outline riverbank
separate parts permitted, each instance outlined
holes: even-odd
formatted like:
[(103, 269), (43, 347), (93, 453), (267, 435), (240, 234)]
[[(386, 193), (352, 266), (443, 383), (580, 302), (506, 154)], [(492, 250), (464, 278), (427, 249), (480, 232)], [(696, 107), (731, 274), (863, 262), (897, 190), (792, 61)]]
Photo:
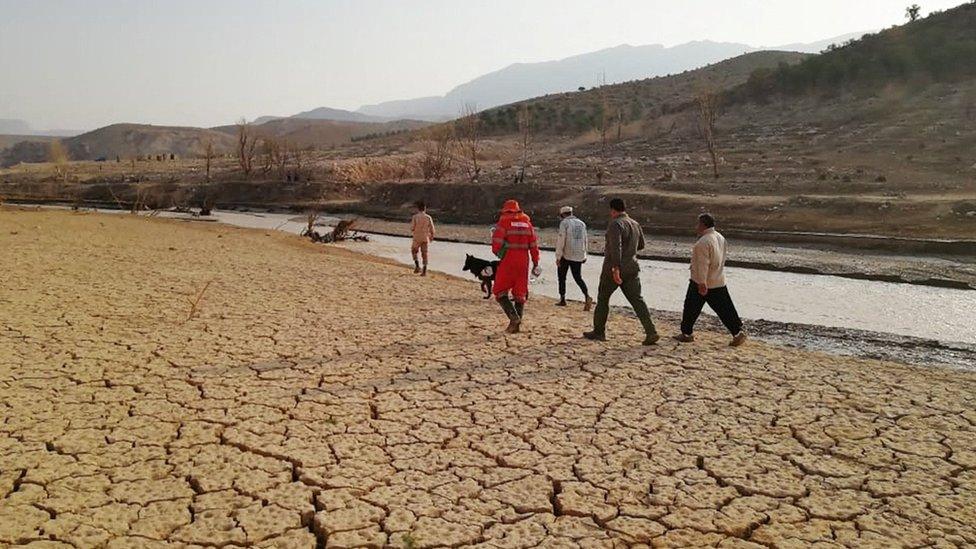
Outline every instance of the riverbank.
[[(942, 255), (912, 255), (849, 250), (837, 247), (793, 244), (734, 239), (730, 237), (730, 253), (729, 266), (786, 272), (831, 275), (857, 279), (916, 284), (950, 288), (976, 289), (976, 256)], [(649, 228), (646, 232), (648, 246), (641, 254), (642, 258), (673, 262), (688, 263), (694, 238), (659, 235)], [(437, 223), (438, 239), (470, 243), (490, 243), (490, 227)], [(361, 231), (398, 236), (409, 236), (409, 223), (367, 217), (357, 219), (357, 226)], [(590, 253), (603, 254), (602, 222), (588, 220), (590, 231)], [(542, 228), (538, 230), (541, 246), (551, 249), (555, 246), (556, 228)]]
[(474, 284), (438, 274), (420, 279), (401, 266), (275, 232), (129, 216), (0, 210), (0, 263), (8, 267), (0, 292), (0, 393), (6, 408), (0, 431), (0, 544), (61, 541), (79, 546), (142, 547), (157, 543), (307, 547), (566, 544), (599, 547), (628, 545), (745, 547), (826, 544), (850, 546), (963, 546), (976, 543), (972, 502), (976, 494), (976, 374), (798, 351), (755, 342), (730, 350), (723, 334), (705, 331), (695, 345), (640, 348), (637, 323), (618, 314), (611, 321), (612, 342), (598, 344), (577, 339), (588, 316), (533, 299), (524, 334), (505, 336), (496, 306), (473, 298)]

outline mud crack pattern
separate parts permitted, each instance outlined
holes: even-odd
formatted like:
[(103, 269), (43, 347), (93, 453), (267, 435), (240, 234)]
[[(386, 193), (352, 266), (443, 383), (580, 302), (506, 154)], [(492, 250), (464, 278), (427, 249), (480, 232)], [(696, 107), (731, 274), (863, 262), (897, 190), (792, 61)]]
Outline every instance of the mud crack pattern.
[[(588, 320), (581, 311), (564, 311), (543, 300), (530, 301), (525, 334), (500, 336), (502, 317), (472, 284), (436, 275), (421, 280), (403, 268), (284, 235), (120, 216), (0, 211), (0, 403), (0, 544), (39, 547), (726, 547), (974, 547), (976, 538), (976, 375), (819, 355), (758, 344), (731, 351), (720, 334), (703, 334), (695, 345), (642, 349), (634, 320), (613, 318), (609, 344), (577, 340)], [(196, 318), (186, 322), (190, 303), (210, 279)]]

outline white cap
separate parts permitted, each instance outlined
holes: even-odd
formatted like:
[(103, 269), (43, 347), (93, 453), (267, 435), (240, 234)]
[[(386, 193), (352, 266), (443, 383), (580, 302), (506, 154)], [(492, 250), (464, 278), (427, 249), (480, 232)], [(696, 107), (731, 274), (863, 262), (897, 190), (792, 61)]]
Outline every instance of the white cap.
[(574, 209), (570, 206), (564, 206), (560, 208), (560, 214), (572, 214)]

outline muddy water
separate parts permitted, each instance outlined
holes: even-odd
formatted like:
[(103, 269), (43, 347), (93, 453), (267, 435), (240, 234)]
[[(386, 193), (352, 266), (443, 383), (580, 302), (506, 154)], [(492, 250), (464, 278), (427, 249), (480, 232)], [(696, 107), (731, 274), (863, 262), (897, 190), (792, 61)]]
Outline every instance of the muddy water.
[[(729, 288), (741, 316), (745, 318), (863, 330), (932, 339), (947, 342), (976, 343), (976, 291), (940, 288), (841, 278), (832, 276), (800, 274), (737, 268), (728, 268), (727, 273)], [(688, 282), (688, 268), (680, 264), (648, 260), (641, 261), (644, 296), (650, 308), (680, 312)], [(491, 256), (489, 246), (435, 241), (431, 247), (431, 269), (451, 274), (468, 276), (460, 270), (466, 253), (487, 259)], [(369, 242), (350, 242), (343, 245), (349, 249), (410, 263), (409, 239), (371, 234)], [(530, 291), (552, 297), (558, 296), (554, 253), (542, 252), (543, 275), (531, 283)], [(584, 266), (583, 275), (593, 296), (596, 292), (603, 257), (591, 257)], [(567, 285), (567, 298), (581, 300), (581, 294), (570, 276)], [(618, 291), (610, 304), (625, 306), (627, 301)]]
[[(935, 340), (942, 343), (976, 345), (976, 291), (852, 279), (830, 276), (735, 268), (727, 268), (727, 275), (730, 291), (743, 319), (774, 321), (778, 323), (805, 324)], [(644, 298), (650, 307), (658, 310), (680, 312), (688, 282), (688, 268), (684, 265), (659, 261), (641, 260)], [(288, 214), (254, 213), (221, 211), (214, 214), (211, 219), (234, 226), (300, 233), (306, 227), (303, 218)], [(466, 253), (487, 259), (492, 256), (487, 245), (446, 242), (436, 242), (431, 245), (431, 269), (457, 276), (470, 276), (460, 270)], [(408, 238), (370, 234), (370, 242), (346, 242), (341, 246), (360, 252), (411, 264)], [(543, 275), (531, 281), (530, 292), (551, 297), (558, 297), (554, 253), (542, 252)], [(602, 257), (594, 256), (584, 265), (583, 276), (595, 296)], [(581, 294), (570, 276), (567, 295), (569, 299), (581, 299)], [(627, 306), (626, 301), (618, 291), (613, 297), (612, 305)], [(335, 218), (322, 217), (320, 223), (335, 223)], [(187, 217), (181, 214), (161, 213), (166, 217)], [(472, 297), (477, 299), (478, 289), (473, 285)], [(735, 255), (734, 242), (730, 242), (731, 254)], [(485, 238), (489, 239), (489, 228), (485, 227)], [(712, 314), (706, 306), (705, 315)]]

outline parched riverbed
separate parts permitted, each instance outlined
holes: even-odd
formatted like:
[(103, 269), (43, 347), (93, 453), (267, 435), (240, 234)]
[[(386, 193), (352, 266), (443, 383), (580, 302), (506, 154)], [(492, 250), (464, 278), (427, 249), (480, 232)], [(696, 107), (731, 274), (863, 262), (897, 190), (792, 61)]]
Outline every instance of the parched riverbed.
[(503, 319), (493, 304), (477, 299), (476, 285), (437, 273), (423, 279), (393, 262), (301, 240), (287, 233), (129, 216), (0, 210), (0, 403), (0, 544), (75, 547), (462, 547), (967, 547), (976, 542), (976, 373), (791, 350), (756, 341), (731, 350), (724, 334), (706, 330), (695, 344), (641, 347), (638, 323), (620, 314), (611, 318), (612, 341), (602, 344), (578, 339), (589, 317), (578, 308), (556, 309), (548, 299), (535, 299), (523, 334), (502, 336)]

